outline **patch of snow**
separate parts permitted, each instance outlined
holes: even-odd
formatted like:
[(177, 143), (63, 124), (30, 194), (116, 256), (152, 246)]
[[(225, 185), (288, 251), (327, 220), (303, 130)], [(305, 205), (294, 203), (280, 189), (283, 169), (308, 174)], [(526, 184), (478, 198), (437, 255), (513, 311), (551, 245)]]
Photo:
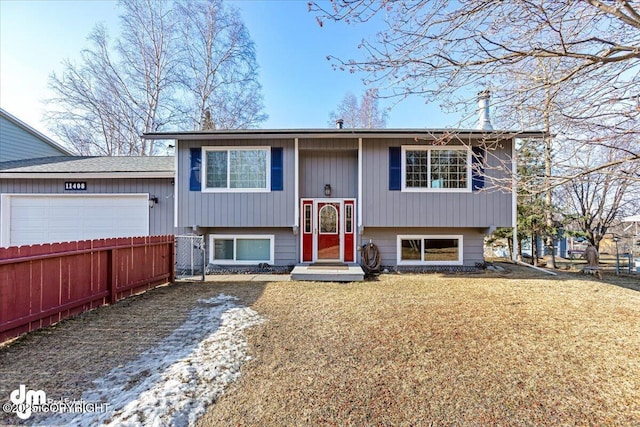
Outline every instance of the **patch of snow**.
[(85, 402), (108, 403), (108, 409), (105, 413), (55, 414), (42, 422), (46, 425), (59, 425), (82, 426), (91, 425), (122, 426), (162, 426), (166, 425), (179, 426), (193, 425), (205, 412), (207, 407), (216, 401), (227, 385), (238, 378), (241, 365), (250, 358), (246, 353), (247, 345), (243, 330), (261, 323), (265, 320), (253, 309), (236, 304), (237, 298), (221, 294), (206, 300), (200, 300), (184, 323), (155, 347), (146, 351), (137, 359), (114, 369), (105, 376), (95, 381), (94, 388), (84, 393), (82, 398)]

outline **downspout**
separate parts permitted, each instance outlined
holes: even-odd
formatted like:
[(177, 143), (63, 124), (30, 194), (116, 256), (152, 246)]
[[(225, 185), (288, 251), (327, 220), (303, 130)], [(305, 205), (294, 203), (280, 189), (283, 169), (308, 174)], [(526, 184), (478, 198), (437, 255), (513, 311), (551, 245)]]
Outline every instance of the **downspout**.
[(298, 245), (297, 252), (299, 255), (299, 262), (303, 262), (303, 240), (303, 234), (300, 230), (300, 204), (301, 202), (299, 198), (299, 139), (294, 137), (294, 219), (293, 232), (294, 236), (300, 236), (296, 240)]
[(294, 234), (298, 233), (300, 222), (300, 210), (299, 189), (299, 139), (295, 137), (294, 142), (294, 200), (295, 198), (294, 207)]
[[(363, 212), (363, 199), (362, 201), (363, 193), (363, 144), (362, 138), (358, 138), (358, 174), (357, 199), (356, 203), (357, 221), (356, 220), (357, 228), (357, 233), (358, 237), (355, 237), (355, 240), (359, 240), (363, 233), (363, 222), (362, 218)], [(356, 242), (356, 247), (360, 246), (360, 242)]]
[(179, 221), (178, 214), (179, 216), (179, 183), (181, 183), (178, 178), (179, 163), (180, 151), (178, 145), (178, 139), (174, 139), (174, 176), (173, 180), (174, 186), (173, 190), (174, 192), (174, 235), (178, 227)]

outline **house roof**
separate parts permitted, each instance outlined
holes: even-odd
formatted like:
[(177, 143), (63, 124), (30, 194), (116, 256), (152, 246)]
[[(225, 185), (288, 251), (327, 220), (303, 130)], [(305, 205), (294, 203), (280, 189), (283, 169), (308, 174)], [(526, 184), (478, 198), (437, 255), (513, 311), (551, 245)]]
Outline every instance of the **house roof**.
[(68, 149), (57, 143), (50, 138), (41, 133), (19, 119), (9, 113), (5, 109), (0, 108), (0, 116), (13, 123), (24, 130), (60, 152), (62, 154), (72, 156), (75, 154)]
[(86, 156), (57, 156), (42, 158), (0, 162), (0, 178), (132, 178), (164, 178), (175, 177), (175, 160), (173, 156), (138, 156), (134, 157), (116, 156), (108, 157)]
[(538, 131), (519, 131), (495, 130), (490, 132), (474, 129), (341, 129), (328, 128), (324, 129), (258, 129), (198, 131), (172, 132), (156, 132), (143, 134), (143, 138), (148, 139), (196, 140), (215, 139), (240, 139), (249, 137), (256, 139), (279, 138), (277, 137), (290, 138), (376, 138), (405, 137), (436, 138), (445, 135), (454, 135), (461, 138), (475, 138), (482, 137), (490, 139), (539, 138), (546, 136), (546, 132)]

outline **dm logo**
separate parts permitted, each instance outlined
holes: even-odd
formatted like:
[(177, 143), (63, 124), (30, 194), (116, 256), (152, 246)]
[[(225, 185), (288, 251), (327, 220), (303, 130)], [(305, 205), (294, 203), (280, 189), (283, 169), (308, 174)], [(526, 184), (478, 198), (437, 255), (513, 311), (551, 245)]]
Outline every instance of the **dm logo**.
[(42, 390), (27, 390), (25, 385), (21, 384), (18, 389), (15, 390), (10, 393), (10, 401), (17, 406), (16, 414), (20, 419), (27, 420), (32, 414), (32, 410), (34, 406), (46, 404), (46, 393)]

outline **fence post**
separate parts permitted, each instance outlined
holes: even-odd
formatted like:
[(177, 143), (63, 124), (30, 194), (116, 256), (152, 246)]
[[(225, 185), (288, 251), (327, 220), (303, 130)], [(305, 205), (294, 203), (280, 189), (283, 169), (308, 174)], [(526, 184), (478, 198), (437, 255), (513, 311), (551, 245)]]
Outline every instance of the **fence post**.
[(112, 248), (107, 251), (107, 275), (108, 279), (109, 301), (110, 304), (113, 304), (117, 302), (117, 257), (116, 248)]
[(175, 236), (172, 236), (172, 237), (169, 242), (169, 249), (170, 253), (169, 258), (169, 270), (170, 274), (169, 278), (169, 282), (172, 283), (175, 281), (175, 273), (176, 255), (175, 250), (176, 252), (176, 245)]

